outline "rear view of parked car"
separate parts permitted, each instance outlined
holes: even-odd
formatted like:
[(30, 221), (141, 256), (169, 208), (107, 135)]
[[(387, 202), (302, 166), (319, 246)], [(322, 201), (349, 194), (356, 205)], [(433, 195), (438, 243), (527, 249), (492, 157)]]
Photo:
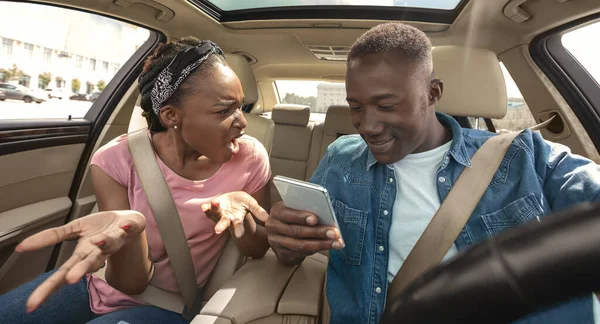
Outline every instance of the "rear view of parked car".
[(90, 100), (90, 95), (86, 94), (76, 93), (78, 94), (74, 94), (68, 98), (71, 100), (86, 101), (88, 101)]

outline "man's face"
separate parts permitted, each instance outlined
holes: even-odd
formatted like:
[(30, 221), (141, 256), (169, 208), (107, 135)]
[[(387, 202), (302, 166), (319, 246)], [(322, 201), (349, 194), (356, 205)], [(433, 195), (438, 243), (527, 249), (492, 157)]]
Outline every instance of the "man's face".
[(419, 148), (425, 141), (431, 116), (435, 117), (431, 104), (436, 100), (430, 100), (431, 95), (437, 96), (441, 95), (441, 88), (430, 81), (431, 73), (425, 69), (416, 67), (407, 59), (399, 55), (391, 53), (376, 53), (352, 59), (348, 64), (346, 79), (347, 100), (351, 110), (351, 116), (353, 125), (368, 145), (378, 162), (384, 164), (389, 164), (397, 162), (413, 152), (419, 152)]

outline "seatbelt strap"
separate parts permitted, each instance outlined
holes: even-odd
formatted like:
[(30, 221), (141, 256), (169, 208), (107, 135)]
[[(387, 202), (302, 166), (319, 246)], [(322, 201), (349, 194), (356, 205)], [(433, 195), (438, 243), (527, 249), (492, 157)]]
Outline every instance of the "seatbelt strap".
[(155, 218), (168, 256), (176, 278), (177, 285), (185, 303), (183, 316), (189, 320), (199, 313), (202, 307), (202, 290), (197, 287), (195, 272), (186, 237), (182, 227), (178, 212), (170, 191), (161, 171), (154, 151), (152, 147), (147, 127), (139, 131), (128, 134), (128, 146), (133, 158), (134, 165)]
[(443, 259), (464, 227), (488, 186), (502, 161), (511, 143), (520, 132), (513, 132), (491, 137), (479, 148), (471, 159), (471, 167), (465, 167), (447, 196), (390, 284), (388, 288), (386, 298), (388, 302), (394, 297), (400, 294), (405, 288), (426, 271), (440, 264)]

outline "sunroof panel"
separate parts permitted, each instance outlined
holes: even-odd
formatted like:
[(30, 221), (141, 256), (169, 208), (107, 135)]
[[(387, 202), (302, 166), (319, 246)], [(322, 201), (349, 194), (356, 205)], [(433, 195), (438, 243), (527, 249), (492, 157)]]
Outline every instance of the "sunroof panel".
[(210, 0), (211, 3), (223, 11), (229, 11), (253, 9), (261, 9), (277, 7), (291, 7), (314, 6), (375, 6), (388, 7), (411, 8), (418, 8), (442, 10), (454, 10), (461, 0)]

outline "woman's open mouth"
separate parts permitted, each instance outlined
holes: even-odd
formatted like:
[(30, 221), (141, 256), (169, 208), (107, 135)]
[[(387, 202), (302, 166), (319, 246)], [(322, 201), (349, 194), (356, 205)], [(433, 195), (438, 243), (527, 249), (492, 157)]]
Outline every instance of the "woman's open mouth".
[(227, 148), (234, 153), (239, 149), (239, 145), (238, 140), (240, 137), (244, 135), (244, 133), (240, 133), (240, 134), (233, 137), (226, 145)]

